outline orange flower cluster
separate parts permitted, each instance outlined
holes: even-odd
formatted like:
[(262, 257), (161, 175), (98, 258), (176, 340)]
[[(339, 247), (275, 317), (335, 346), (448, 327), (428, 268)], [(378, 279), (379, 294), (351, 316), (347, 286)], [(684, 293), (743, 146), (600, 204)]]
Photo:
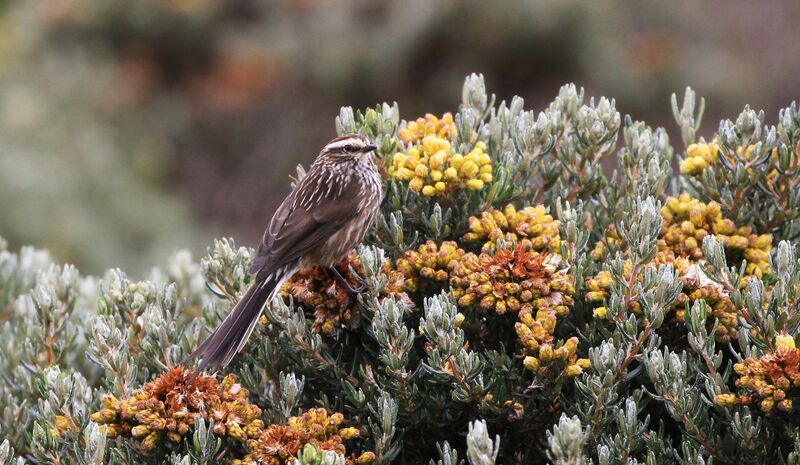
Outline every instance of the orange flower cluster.
[(456, 132), (456, 128), (452, 114), (448, 112), (439, 118), (432, 114), (426, 114), (424, 118), (418, 118), (417, 120), (408, 122), (406, 126), (398, 131), (398, 135), (405, 145), (418, 143), (428, 136), (435, 136), (443, 139), (450, 140)]
[(558, 316), (565, 316), (573, 302), (574, 288), (570, 276), (563, 270), (557, 270), (561, 258), (553, 254), (540, 254), (520, 247), (513, 249), (499, 249), (492, 255), (485, 252), (478, 255), (472, 253), (466, 254), (452, 274), (451, 281), (451, 291), (461, 307), (479, 309), (484, 312), (493, 311), (499, 315), (514, 311), (519, 321), (515, 325), (516, 332), (522, 345), (526, 368), (534, 372), (556, 363), (564, 367), (564, 373), (569, 376), (576, 376), (589, 366), (588, 360), (577, 358), (576, 351), (578, 344), (578, 338), (571, 338), (565, 343), (559, 344), (553, 339)]
[(405, 288), (410, 292), (417, 292), (428, 286), (434, 285), (443, 286), (448, 282), (451, 273), (458, 265), (460, 261), (465, 255), (465, 251), (452, 241), (446, 241), (440, 244), (430, 240), (415, 250), (407, 251), (403, 257), (397, 260), (396, 267), (399, 272), (406, 277)]
[(522, 248), (500, 249), (492, 255), (484, 252), (479, 255), (469, 253), (464, 256), (450, 281), (452, 292), (461, 307), (470, 307), (476, 305), (485, 311), (492, 310), (501, 315), (508, 311), (530, 314), (541, 309), (561, 316), (567, 314), (573, 302), (572, 296), (574, 289), (569, 276), (562, 271), (555, 271), (561, 259), (555, 254), (539, 254), (527, 251)]
[(464, 241), (473, 242), (483, 241), (483, 251), (491, 251), (495, 249), (497, 240), (502, 238), (509, 242), (514, 242), (517, 248), (542, 252), (557, 250), (560, 244), (559, 223), (549, 214), (544, 206), (526, 207), (518, 211), (513, 205), (509, 204), (502, 210), (491, 208), (481, 213), (480, 217), (472, 216), (468, 219), (470, 231), (464, 236)]
[(730, 406), (737, 404), (747, 405), (760, 400), (760, 407), (763, 412), (769, 412), (776, 407), (782, 411), (791, 411), (793, 407), (792, 400), (786, 396), (788, 390), (800, 386), (800, 352), (797, 348), (793, 337), (789, 335), (778, 335), (776, 339), (774, 352), (764, 355), (757, 359), (750, 357), (741, 362), (734, 365), (734, 370), (739, 377), (736, 381), (736, 385), (742, 392), (738, 395), (730, 393), (717, 395), (714, 400), (717, 405)]
[(214, 422), (214, 433), (220, 436), (227, 436), (242, 442), (258, 437), (263, 425), (260, 408), (246, 401), (250, 392), (238, 383), (235, 375), (227, 375), (220, 384), (215, 378), (201, 373), (192, 379), (193, 372), (178, 365), (135, 391), (129, 399), (120, 400), (109, 394), (102, 399), (103, 409), (90, 415), (91, 420), (103, 426), (109, 437), (130, 436), (136, 439), (142, 450), (148, 452), (157, 447), (165, 436), (171, 442), (178, 443), (193, 427), (197, 418), (203, 418), (207, 423)]
[[(358, 429), (353, 427), (342, 427), (344, 420), (342, 413), (335, 413), (331, 415), (323, 408), (315, 408), (308, 411), (299, 416), (289, 418), (287, 424), (277, 425), (271, 425), (262, 431), (260, 436), (247, 442), (250, 453), (242, 459), (232, 461), (232, 465), (260, 464), (269, 465), (284, 465), (293, 463), (299, 453), (306, 444), (311, 444), (323, 451), (333, 451), (340, 454), (346, 454), (346, 449), (343, 441), (359, 437), (360, 433)], [(372, 462), (376, 455), (371, 452), (365, 452), (355, 459), (348, 460), (349, 464), (357, 463), (364, 464)]]
[[(281, 290), (281, 294), (285, 297), (292, 296), (296, 302), (313, 309), (314, 315), (313, 330), (329, 334), (338, 326), (344, 325), (352, 329), (358, 327), (361, 323), (361, 312), (356, 300), (349, 296), (347, 290), (336, 281), (326, 268), (315, 266), (298, 271), (284, 285)], [(388, 260), (384, 263), (383, 270), (384, 274), (390, 278), (384, 291), (387, 296), (391, 294), (407, 303), (411, 303), (404, 291), (405, 279), (401, 273), (391, 268), (391, 264)], [(352, 287), (356, 288), (360, 286), (350, 272), (351, 266), (361, 277), (365, 274), (360, 262), (360, 258), (355, 252), (351, 252), (336, 268)]]

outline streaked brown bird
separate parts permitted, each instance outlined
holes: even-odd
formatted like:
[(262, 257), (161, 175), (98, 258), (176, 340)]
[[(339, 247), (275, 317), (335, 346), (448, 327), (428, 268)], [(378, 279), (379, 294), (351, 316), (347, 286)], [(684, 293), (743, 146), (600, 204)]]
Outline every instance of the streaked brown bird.
[(296, 187), (281, 204), (271, 219), (260, 243), (256, 257), (249, 271), (255, 277), (254, 282), (230, 313), (217, 328), (185, 361), (198, 358), (202, 360), (196, 371), (200, 372), (207, 367), (224, 367), (243, 347), (253, 331), (264, 307), (276, 294), (282, 285), (299, 268), (317, 265), (328, 267), (334, 278), (352, 293), (360, 292), (364, 288), (353, 289), (333, 266), (337, 263), (364, 238), (375, 218), (382, 199), (381, 179), (371, 153), (377, 148), (364, 135), (348, 134), (334, 139), (325, 146), (307, 172), (297, 183)]

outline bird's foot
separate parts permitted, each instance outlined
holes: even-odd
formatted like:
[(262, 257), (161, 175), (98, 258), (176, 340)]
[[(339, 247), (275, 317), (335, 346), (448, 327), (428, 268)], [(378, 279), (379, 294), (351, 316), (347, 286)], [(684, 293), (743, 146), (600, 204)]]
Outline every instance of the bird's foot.
[(351, 275), (356, 281), (359, 285), (356, 292), (360, 293), (367, 289), (368, 286), (365, 278), (360, 275), (352, 266), (348, 266)]
[(339, 285), (343, 287), (350, 296), (358, 295), (368, 288), (366, 282), (351, 266), (349, 270), (354, 279), (360, 284), (355, 289), (339, 272), (334, 265), (327, 269)]

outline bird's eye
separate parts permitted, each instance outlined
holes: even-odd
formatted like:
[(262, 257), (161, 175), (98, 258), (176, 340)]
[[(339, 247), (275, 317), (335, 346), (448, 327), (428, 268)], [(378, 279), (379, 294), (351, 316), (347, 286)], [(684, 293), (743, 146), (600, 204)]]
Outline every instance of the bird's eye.
[(349, 144), (343, 147), (343, 151), (346, 152), (353, 152), (355, 149), (353, 145)]

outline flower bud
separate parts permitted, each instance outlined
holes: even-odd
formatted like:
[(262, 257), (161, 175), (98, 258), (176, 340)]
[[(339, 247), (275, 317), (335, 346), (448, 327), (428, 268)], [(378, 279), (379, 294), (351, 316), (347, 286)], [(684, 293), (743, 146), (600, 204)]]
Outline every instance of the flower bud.
[(540, 364), (539, 360), (534, 357), (530, 356), (526, 356), (524, 359), (523, 363), (526, 369), (532, 372), (536, 372), (539, 368)]

